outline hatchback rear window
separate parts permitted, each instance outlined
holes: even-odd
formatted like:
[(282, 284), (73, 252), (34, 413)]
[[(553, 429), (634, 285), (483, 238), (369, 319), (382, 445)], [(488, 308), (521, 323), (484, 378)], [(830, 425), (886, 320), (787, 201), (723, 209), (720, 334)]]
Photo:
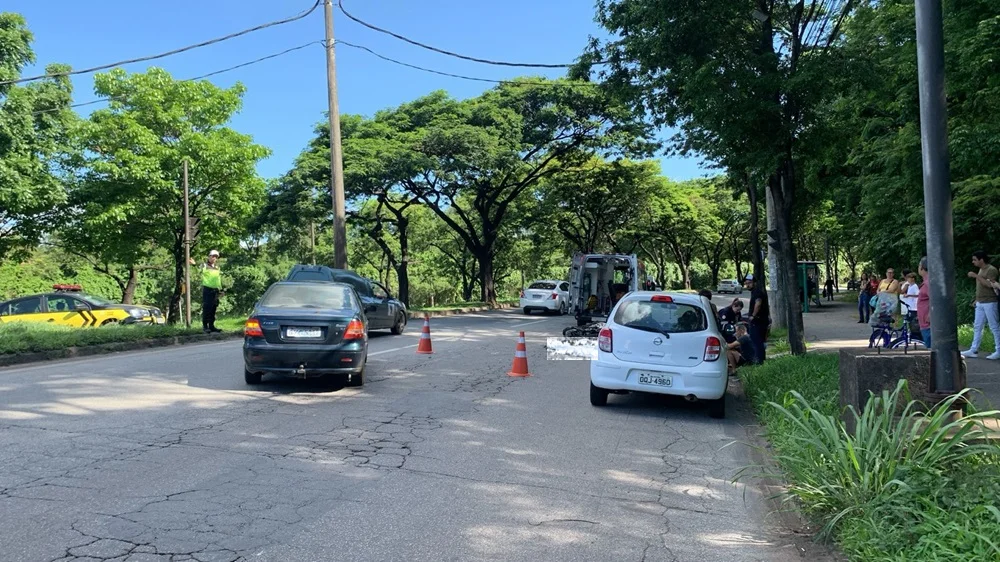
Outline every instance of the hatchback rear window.
[(629, 300), (622, 304), (617, 311), (614, 319), (615, 323), (628, 327), (647, 330), (653, 330), (664, 333), (687, 333), (705, 331), (708, 327), (707, 316), (699, 306), (669, 302), (652, 302), (645, 300)]
[(262, 298), (259, 305), (267, 307), (294, 308), (351, 309), (356, 308), (350, 289), (344, 286), (320, 284), (289, 284), (287, 285), (274, 285)]
[(556, 288), (556, 284), (549, 282), (536, 282), (531, 284), (528, 288), (531, 289), (548, 290), (552, 290)]

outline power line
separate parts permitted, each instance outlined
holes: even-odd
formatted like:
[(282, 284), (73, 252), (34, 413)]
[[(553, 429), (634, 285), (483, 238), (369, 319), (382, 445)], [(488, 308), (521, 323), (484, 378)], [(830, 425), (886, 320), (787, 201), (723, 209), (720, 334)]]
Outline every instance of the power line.
[(158, 54), (111, 63), (80, 70), (41, 75), (11, 80), (0, 81), (0, 86), (35, 81), (48, 78), (92, 73), (98, 71), (134, 63), (159, 59), (221, 42), (271, 27), (285, 24), (305, 18), (313, 12), (323, 0), (316, 0), (311, 8), (297, 15), (281, 20), (273, 21), (221, 37)]
[(425, 44), (388, 30), (376, 26), (360, 19), (347, 12), (343, 6), (342, 0), (338, 0), (338, 7), (345, 16), (361, 25), (377, 32), (389, 35), (395, 38), (419, 47), (442, 54), (469, 61), (500, 66), (534, 68), (569, 68), (575, 65), (571, 63), (561, 64), (518, 63), (485, 59), (464, 55)]
[[(296, 51), (315, 45), (323, 45), (323, 41), (312, 41), (307, 43), (249, 61), (208, 73), (200, 76), (179, 80), (179, 82), (186, 82), (200, 80), (213, 76), (256, 64), (271, 59)], [(66, 107), (52, 108), (33, 112), (33, 116), (45, 113), (86, 106), (123, 99), (121, 96), (110, 96), (110, 97), (73, 104)]]
[(422, 71), (439, 75), (471, 81), (483, 82), (497, 84), (507, 84), (530, 85), (545, 86), (582, 85), (599, 86), (595, 83), (579, 81), (567, 82), (560, 82), (556, 81), (548, 82), (538, 82), (511, 80), (501, 80), (476, 77), (445, 72), (415, 65), (394, 59), (381, 54), (365, 46), (355, 44), (342, 40), (336, 40), (335, 43), (362, 50), (378, 58), (394, 64)]

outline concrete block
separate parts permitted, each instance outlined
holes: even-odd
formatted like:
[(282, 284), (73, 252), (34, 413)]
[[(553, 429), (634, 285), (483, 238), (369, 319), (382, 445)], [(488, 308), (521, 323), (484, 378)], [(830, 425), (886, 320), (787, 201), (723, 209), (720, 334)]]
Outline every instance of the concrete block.
[[(853, 416), (846, 414), (849, 405), (859, 412), (864, 408), (872, 393), (879, 396), (883, 391), (893, 391), (900, 379), (907, 380), (911, 398), (930, 406), (939, 403), (945, 396), (932, 391), (932, 381), (931, 355), (929, 351), (912, 351), (905, 353), (898, 351), (877, 350), (865, 348), (845, 348), (840, 350), (839, 372), (841, 417), (850, 433), (854, 431)], [(964, 388), (966, 384), (966, 371), (963, 363), (957, 383), (957, 388)]]

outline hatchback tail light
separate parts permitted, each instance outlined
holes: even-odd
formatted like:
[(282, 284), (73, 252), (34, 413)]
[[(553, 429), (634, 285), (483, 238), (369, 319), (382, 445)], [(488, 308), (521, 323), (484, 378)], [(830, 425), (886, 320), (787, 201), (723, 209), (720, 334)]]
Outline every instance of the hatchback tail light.
[(263, 337), (263, 333), (260, 324), (259, 320), (255, 318), (249, 318), (245, 323), (244, 334), (248, 337)]
[(524, 290), (521, 290), (520, 293), (520, 298), (524, 299), (523, 298), (525, 297), (525, 293)]
[(713, 336), (707, 338), (704, 355), (704, 361), (715, 361), (720, 358), (722, 349), (722, 344), (720, 340)]
[(598, 342), (598, 346), (601, 351), (609, 353), (613, 351), (613, 336), (610, 328), (604, 328), (599, 332)]
[(551, 298), (551, 300), (556, 300), (558, 298), (558, 294), (556, 293), (552, 293)]
[(345, 340), (363, 339), (365, 336), (365, 331), (364, 324), (358, 318), (350, 321), (345, 331), (343, 338)]

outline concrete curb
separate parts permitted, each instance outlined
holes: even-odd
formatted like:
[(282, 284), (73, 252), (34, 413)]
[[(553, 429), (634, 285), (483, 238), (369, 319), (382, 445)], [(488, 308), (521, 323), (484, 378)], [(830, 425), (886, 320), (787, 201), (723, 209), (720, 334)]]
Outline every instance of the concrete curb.
[(485, 306), (479, 307), (473, 307), (435, 311), (408, 310), (408, 316), (410, 320), (418, 320), (424, 318), (425, 313), (431, 317), (442, 317), (481, 312), (496, 310), (512, 309), (517, 308), (517, 305), (501, 305), (497, 308)]
[(243, 337), (242, 332), (227, 332), (215, 334), (196, 334), (147, 339), (74, 347), (36, 352), (8, 354), (0, 355), (0, 367), (24, 364), (107, 354), (120, 352), (205, 342), (230, 340)]

